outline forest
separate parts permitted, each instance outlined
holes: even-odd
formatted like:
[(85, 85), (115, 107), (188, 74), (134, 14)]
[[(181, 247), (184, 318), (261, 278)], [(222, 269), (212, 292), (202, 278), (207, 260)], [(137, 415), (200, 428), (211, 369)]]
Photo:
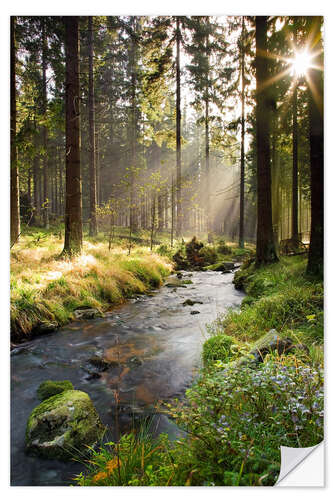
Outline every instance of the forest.
[(323, 83), (324, 79), (323, 18), (319, 16), (10, 16), (10, 112), (11, 424), (15, 430), (19, 419), (21, 427), (11, 433), (12, 484), (21, 485), (171, 485), (272, 485), (277, 481), (280, 465), (279, 445), (310, 447), (323, 440), (323, 272), (324, 236)]

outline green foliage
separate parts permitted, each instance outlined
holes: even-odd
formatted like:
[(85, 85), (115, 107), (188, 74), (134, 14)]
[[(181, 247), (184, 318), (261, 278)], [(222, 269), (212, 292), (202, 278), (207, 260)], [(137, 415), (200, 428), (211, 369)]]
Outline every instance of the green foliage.
[(174, 254), (174, 250), (170, 245), (166, 244), (161, 244), (158, 248), (157, 246), (156, 253), (157, 253), (162, 256), (168, 257), (171, 260)]
[(323, 436), (323, 406), (324, 402), (323, 383), (323, 372), (319, 369), (300, 366), (291, 362), (283, 364), (278, 360), (271, 357), (256, 370), (245, 367), (236, 370), (204, 372), (193, 387), (187, 391), (187, 401), (170, 409), (171, 413), (177, 420), (178, 424), (188, 430), (192, 438), (183, 444), (188, 450), (192, 466), (196, 471), (192, 478), (192, 484), (239, 485), (272, 485), (276, 481), (280, 467), (280, 445), (295, 447), (305, 447), (312, 446), (320, 442)]
[(217, 243), (216, 249), (218, 253), (225, 255), (230, 255), (232, 252), (231, 248), (228, 246), (225, 240), (226, 239), (220, 238)]
[(227, 362), (231, 360), (234, 354), (232, 349), (235, 344), (234, 339), (227, 335), (221, 334), (212, 337), (205, 341), (203, 346), (202, 357), (205, 365), (209, 364), (213, 361), (219, 360), (223, 362)]
[[(257, 269), (252, 264), (248, 267), (237, 272), (234, 279), (236, 288), (243, 287), (248, 294), (243, 301), (241, 311), (230, 311), (222, 323), (226, 333), (242, 340), (256, 340), (266, 331), (273, 327), (282, 333), (286, 331), (295, 331), (295, 337), (300, 338), (307, 344), (314, 342), (323, 342), (323, 285), (320, 281), (309, 280), (305, 274), (305, 267), (306, 263), (304, 257), (288, 257), (275, 264)], [(313, 314), (315, 321), (311, 322), (307, 318)]]
[(87, 471), (77, 476), (76, 481), (80, 486), (109, 486), (130, 485), (134, 486), (201, 485), (271, 485), (275, 483), (280, 469), (280, 445), (295, 447), (308, 447), (319, 443), (323, 436), (323, 374), (321, 370), (296, 364), (292, 360), (282, 361), (271, 356), (256, 370), (245, 367), (222, 372), (214, 370), (204, 371), (193, 387), (189, 390), (185, 401), (166, 405), (168, 413), (175, 418), (179, 426), (187, 430), (188, 437), (171, 443), (166, 435), (161, 435), (155, 440), (145, 431), (140, 431), (138, 435), (132, 433), (122, 436), (118, 445), (112, 442), (105, 444), (97, 451), (91, 448), (91, 456), (87, 466)]
[(87, 472), (79, 474), (76, 478), (77, 484), (81, 486), (157, 486), (170, 484), (174, 476), (178, 466), (174, 462), (173, 454), (170, 443), (167, 436), (162, 434), (156, 440), (152, 439), (146, 427), (142, 427), (138, 434), (132, 433), (122, 436), (118, 444), (111, 442), (105, 444), (97, 451), (91, 448), (91, 457), (87, 465)]
[(217, 254), (216, 250), (212, 247), (208, 246), (204, 246), (199, 252), (199, 256), (203, 259), (204, 265), (211, 265), (216, 263), (218, 257)]
[(68, 380), (60, 381), (56, 381), (48, 380), (41, 383), (37, 391), (37, 395), (42, 402), (50, 397), (60, 393), (66, 390), (73, 390), (74, 388), (72, 383)]

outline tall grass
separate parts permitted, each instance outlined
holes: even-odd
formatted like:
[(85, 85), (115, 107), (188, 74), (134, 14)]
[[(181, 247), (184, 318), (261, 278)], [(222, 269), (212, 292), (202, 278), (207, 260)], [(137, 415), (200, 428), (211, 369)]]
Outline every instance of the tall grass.
[(309, 348), (315, 345), (322, 345), (323, 341), (323, 282), (319, 279), (309, 279), (306, 275), (306, 259), (303, 255), (293, 257), (281, 258), (280, 262), (258, 269), (252, 266), (242, 270), (235, 277), (236, 282), (241, 278), (245, 290), (248, 294), (243, 301), (240, 311), (233, 310), (228, 313), (225, 318), (221, 318), (216, 322), (215, 334), (222, 330), (226, 334), (232, 336), (241, 341), (251, 342), (256, 340), (274, 327), (282, 335), (288, 335), (297, 343), (305, 343)]
[(82, 254), (70, 260), (59, 258), (63, 244), (58, 235), (49, 233), (45, 237), (37, 239), (33, 232), (21, 238), (11, 253), (11, 322), (12, 340), (17, 341), (27, 338), (33, 330), (42, 323), (60, 326), (71, 320), (75, 309), (85, 305), (103, 311), (107, 310), (111, 305), (120, 303), (138, 293), (143, 293), (152, 287), (161, 286), (164, 277), (170, 273), (172, 266), (167, 258), (150, 252), (146, 247), (134, 247), (130, 256), (127, 255), (126, 244), (115, 247), (109, 252), (107, 242), (85, 241)]

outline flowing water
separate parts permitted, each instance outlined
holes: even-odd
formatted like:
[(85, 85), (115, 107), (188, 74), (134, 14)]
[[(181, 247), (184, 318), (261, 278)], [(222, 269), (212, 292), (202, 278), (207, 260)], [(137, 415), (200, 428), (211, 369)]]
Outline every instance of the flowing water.
[[(11, 356), (11, 485), (64, 485), (72, 483), (72, 476), (85, 468), (80, 463), (45, 460), (26, 455), (24, 451), (26, 422), (33, 408), (39, 404), (36, 391), (40, 383), (46, 380), (70, 380), (76, 389), (88, 392), (103, 422), (110, 427), (110, 436), (114, 439), (114, 420), (115, 412), (114, 389), (119, 391), (119, 411), (120, 431), (128, 430), (136, 419), (155, 413), (154, 404), (160, 400), (164, 401), (183, 396), (186, 388), (191, 384), (200, 364), (201, 343), (208, 337), (205, 326), (229, 308), (239, 306), (244, 294), (236, 290), (232, 284), (233, 273), (223, 274), (217, 272), (184, 273), (183, 278), (194, 282), (183, 287), (163, 287), (147, 296), (141, 296), (115, 309), (102, 318), (86, 321), (77, 321), (53, 333), (36, 339), (13, 350)], [(152, 421), (152, 434), (167, 432), (172, 439), (183, 433), (176, 425), (164, 416), (155, 414)], [(114, 362), (111, 368), (101, 373), (99, 378), (91, 378), (87, 371), (89, 357), (96, 354)], [(188, 299), (200, 302), (192, 306), (182, 304)], [(167, 280), (174, 284), (181, 284), (177, 277)]]

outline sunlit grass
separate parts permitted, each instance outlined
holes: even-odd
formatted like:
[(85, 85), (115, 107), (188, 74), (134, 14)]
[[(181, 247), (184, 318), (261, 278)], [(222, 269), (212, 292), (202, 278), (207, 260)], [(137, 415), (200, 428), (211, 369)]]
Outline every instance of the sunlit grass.
[(63, 240), (56, 235), (49, 234), (37, 241), (35, 233), (29, 234), (22, 237), (11, 253), (11, 323), (13, 338), (18, 339), (25, 338), (41, 321), (61, 325), (72, 319), (74, 310), (81, 306), (91, 306), (103, 312), (113, 304), (121, 302), (137, 293), (143, 293), (151, 287), (159, 287), (172, 268), (170, 261), (166, 258), (150, 252), (149, 248), (134, 246), (129, 256), (126, 244), (114, 246), (109, 252), (107, 241), (84, 241), (82, 254), (70, 260), (59, 258), (63, 247)]

